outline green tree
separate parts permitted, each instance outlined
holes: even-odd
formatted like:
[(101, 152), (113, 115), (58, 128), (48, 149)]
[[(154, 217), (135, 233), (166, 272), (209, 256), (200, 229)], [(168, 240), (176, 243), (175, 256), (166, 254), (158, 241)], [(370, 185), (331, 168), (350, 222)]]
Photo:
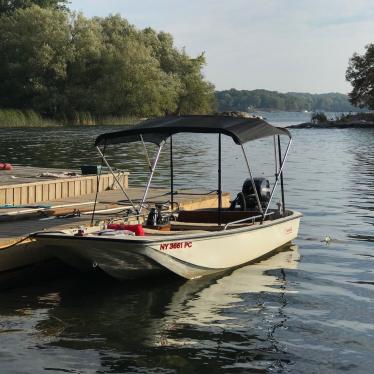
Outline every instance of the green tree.
[(74, 17), (71, 23), (72, 45), (72, 53), (67, 69), (68, 73), (65, 90), (68, 106), (64, 111), (64, 116), (73, 117), (76, 111), (88, 112), (99, 117), (105, 115), (124, 115), (147, 116), (162, 115), (176, 111), (180, 82), (172, 75), (166, 74), (160, 67), (159, 61), (152, 55), (152, 51), (142, 41), (137, 30), (124, 19), (117, 15), (104, 18), (88, 19), (80, 15)]
[(9, 14), (13, 12), (18, 9), (23, 9), (29, 7), (33, 5), (37, 5), (43, 8), (65, 9), (66, 11), (66, 6), (68, 2), (67, 0), (0, 0), (0, 16), (4, 14)]
[(311, 122), (317, 124), (329, 122), (328, 121), (327, 117), (324, 112), (313, 112), (311, 118)]
[(102, 73), (94, 85), (94, 90), (100, 97), (97, 101), (97, 108), (98, 114), (102, 113), (114, 115), (119, 114), (127, 114), (141, 116), (147, 116), (162, 115), (175, 111), (177, 103), (179, 87), (177, 81), (160, 69), (158, 60), (151, 56), (148, 49), (143, 45), (139, 45), (135, 40), (127, 40), (121, 48), (112, 49), (107, 45), (107, 52), (102, 60)]
[(194, 59), (189, 58), (184, 52), (180, 57), (178, 65), (178, 71), (177, 73), (181, 81), (182, 86), (177, 109), (177, 114), (202, 114), (211, 112), (215, 107), (214, 86), (210, 83), (204, 80), (201, 69), (205, 64), (205, 58), (203, 54)]
[(346, 78), (351, 84), (353, 88), (349, 95), (350, 102), (354, 105), (361, 108), (367, 107), (370, 109), (374, 109), (374, 44), (370, 44), (366, 46), (366, 52), (362, 55), (355, 53), (350, 60), (346, 73)]
[(75, 112), (88, 112), (95, 113), (95, 109), (100, 98), (99, 93), (95, 89), (95, 83), (103, 73), (102, 61), (104, 53), (102, 26), (97, 19), (87, 19), (81, 14), (71, 16), (69, 25), (70, 33), (70, 49), (69, 57), (67, 61), (67, 73), (64, 85), (63, 92), (65, 99), (65, 106), (59, 110), (59, 114), (68, 117), (73, 117)]
[(214, 102), (213, 86), (203, 78), (202, 71), (205, 61), (203, 54), (195, 59), (174, 47), (172, 37), (166, 33), (157, 33), (150, 29), (140, 31), (118, 15), (101, 18), (88, 19), (81, 14), (69, 13), (52, 7), (44, 8), (33, 5), (2, 16), (0, 26), (0, 73), (0, 107), (23, 109), (33, 109), (42, 114), (55, 117), (74, 118), (81, 112), (91, 114), (97, 117), (108, 115), (114, 116), (119, 115), (151, 116), (175, 113), (204, 113), (212, 110)]
[(204, 53), (195, 58), (189, 57), (184, 50), (179, 51), (174, 45), (173, 38), (169, 33), (161, 32), (157, 34), (152, 28), (146, 28), (142, 34), (142, 38), (146, 45), (151, 48), (154, 56), (158, 59), (161, 69), (166, 73), (172, 76), (179, 81), (179, 94), (178, 105), (176, 111), (177, 114), (199, 114), (212, 112), (216, 108), (216, 104), (214, 92), (214, 87), (210, 82), (206, 81), (202, 73), (202, 70), (206, 63)]
[(34, 5), (25, 9), (18, 9), (9, 16), (1, 16), (0, 29), (0, 78), (2, 84), (0, 90), (0, 106), (17, 108), (33, 109), (46, 114), (55, 114), (62, 107), (65, 100), (63, 91), (67, 72), (67, 62), (71, 53), (70, 32), (67, 13), (52, 9), (43, 9)]

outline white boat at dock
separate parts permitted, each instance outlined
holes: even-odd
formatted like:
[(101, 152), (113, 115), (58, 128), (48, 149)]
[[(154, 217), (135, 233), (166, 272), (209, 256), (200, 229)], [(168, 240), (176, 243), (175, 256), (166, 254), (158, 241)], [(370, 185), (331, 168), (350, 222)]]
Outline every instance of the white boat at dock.
[[(125, 130), (104, 134), (97, 138), (96, 146), (106, 166), (112, 171), (103, 151), (111, 144), (142, 142), (146, 153), (146, 159), (150, 160), (146, 145), (147, 141), (158, 146), (154, 161), (150, 165), (150, 175), (141, 201), (132, 201), (118, 182), (132, 209), (127, 210), (126, 214), (116, 220), (110, 219), (95, 226), (83, 227), (52, 232), (40, 232), (33, 235), (33, 239), (56, 256), (68, 264), (81, 270), (89, 271), (97, 268), (118, 279), (132, 279), (150, 275), (166, 270), (188, 279), (196, 278), (240, 266), (259, 259), (288, 244), (297, 237), (301, 214), (285, 208), (283, 181), (283, 171), (285, 162), (291, 143), (291, 136), (287, 129), (271, 126), (262, 119), (214, 115), (216, 116), (193, 116), (169, 117), (150, 120)], [(174, 185), (172, 140), (175, 135), (182, 132), (197, 133), (209, 133), (218, 135), (218, 173), (217, 208), (186, 211), (176, 209)], [(245, 164), (248, 168), (248, 177), (243, 184), (243, 188), (230, 207), (222, 205), (221, 172), (221, 135), (230, 136), (242, 149)], [(253, 178), (243, 143), (266, 137), (274, 137), (274, 153), (276, 165), (276, 176), (272, 188), (266, 178)], [(170, 141), (170, 197), (164, 211), (162, 204), (147, 203), (147, 195), (161, 152), (166, 141)], [(277, 185), (281, 185), (282, 202), (276, 210), (270, 208)], [(286, 150), (282, 156), (280, 136), (287, 136), (289, 140)]]

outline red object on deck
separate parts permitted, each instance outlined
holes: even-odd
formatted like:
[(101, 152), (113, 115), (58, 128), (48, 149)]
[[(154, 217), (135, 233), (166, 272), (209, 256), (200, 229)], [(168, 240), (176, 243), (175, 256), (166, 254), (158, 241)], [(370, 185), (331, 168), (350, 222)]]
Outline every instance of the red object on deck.
[(13, 169), (12, 165), (9, 163), (0, 163), (0, 170), (5, 170), (9, 171)]
[(107, 227), (108, 229), (117, 230), (128, 230), (134, 232), (136, 236), (144, 236), (144, 230), (141, 224), (127, 224), (119, 223), (121, 224), (111, 223), (113, 224), (108, 224)]

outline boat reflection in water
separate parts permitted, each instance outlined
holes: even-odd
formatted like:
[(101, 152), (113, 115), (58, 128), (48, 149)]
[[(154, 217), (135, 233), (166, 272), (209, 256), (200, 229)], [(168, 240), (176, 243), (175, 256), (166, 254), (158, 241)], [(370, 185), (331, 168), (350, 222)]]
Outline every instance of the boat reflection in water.
[(184, 283), (173, 296), (172, 300), (167, 307), (168, 313), (177, 317), (176, 322), (181, 323), (226, 327), (225, 322), (234, 318), (224, 314), (219, 314), (220, 311), (243, 301), (243, 295), (251, 293), (256, 294), (264, 292), (278, 293), (295, 292), (291, 290), (286, 290), (286, 281), (283, 269), (296, 269), (300, 257), (297, 246), (293, 245), (285, 250), (277, 253), (269, 258), (258, 263), (241, 267), (221, 277), (213, 277), (205, 282), (199, 282), (189, 281)]
[[(260, 262), (238, 268), (222, 276), (198, 281), (188, 281), (181, 285), (173, 295), (165, 310), (165, 316), (158, 321), (156, 333), (149, 336), (149, 344), (173, 347), (184, 346), (192, 346), (196, 348), (205, 349), (206, 340), (212, 338), (206, 335), (204, 340), (199, 335), (204, 331), (209, 334), (230, 335), (230, 341), (226, 342), (233, 349), (237, 348), (239, 352), (248, 348), (247, 343), (253, 339), (257, 340), (259, 335), (264, 335), (261, 339), (267, 342), (263, 348), (276, 352), (279, 350), (273, 336), (276, 329), (284, 325), (287, 318), (284, 312), (287, 302), (286, 294), (297, 292), (291, 288), (287, 286), (286, 273), (285, 269), (296, 269), (301, 258), (297, 246), (293, 245)], [(183, 330), (187, 327), (196, 333), (182, 335), (174, 332)], [(221, 344), (225, 344), (223, 336)], [(194, 335), (198, 332), (198, 338)], [(236, 337), (240, 340), (235, 342)], [(242, 345), (244, 337), (244, 348)], [(258, 330), (262, 330), (260, 334)]]
[[(85, 364), (109, 370), (127, 371), (130, 366), (146, 370), (157, 365), (173, 368), (185, 365), (192, 355), (195, 359), (192, 369), (199, 370), (212, 358), (218, 367), (245, 364), (256, 362), (255, 367), (267, 367), (271, 364), (282, 365), (289, 360), (288, 353), (274, 337), (274, 332), (287, 321), (285, 310), (288, 294), (295, 292), (287, 282), (288, 269), (297, 269), (299, 254), (296, 245), (259, 263), (245, 266), (224, 274), (188, 281), (173, 277), (150, 283), (143, 282), (139, 284), (115, 282), (111, 280), (100, 282), (85, 281), (73, 282), (69, 285), (65, 283), (61, 290), (38, 297), (39, 307), (45, 309), (35, 327), (41, 340), (54, 349), (80, 350), (80, 366), (84, 370)], [(70, 360), (68, 365), (61, 368), (66, 369), (75, 363)], [(163, 362), (168, 356), (171, 361), (160, 363), (161, 357)]]

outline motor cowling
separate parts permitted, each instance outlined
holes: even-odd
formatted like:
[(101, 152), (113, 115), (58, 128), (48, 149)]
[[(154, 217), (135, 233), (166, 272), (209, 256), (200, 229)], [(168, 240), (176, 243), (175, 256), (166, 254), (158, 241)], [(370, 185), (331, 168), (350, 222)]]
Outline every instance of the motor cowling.
[[(232, 203), (230, 208), (235, 209), (238, 204), (241, 210), (252, 210), (258, 208), (258, 206), (255, 192), (251, 178), (247, 178), (244, 182), (242, 187), (242, 191), (237, 195), (236, 199)], [(253, 180), (262, 208), (266, 207), (270, 199), (271, 192), (270, 187), (270, 182), (266, 178), (260, 177), (256, 177), (258, 178), (253, 178)]]
[[(269, 181), (265, 178), (261, 177), (257, 177), (252, 179), (253, 181), (262, 207), (266, 206), (270, 199), (270, 185)], [(257, 207), (257, 201), (251, 178), (247, 178), (244, 182), (242, 188), (242, 192), (244, 195), (245, 200), (247, 209), (253, 209)]]

